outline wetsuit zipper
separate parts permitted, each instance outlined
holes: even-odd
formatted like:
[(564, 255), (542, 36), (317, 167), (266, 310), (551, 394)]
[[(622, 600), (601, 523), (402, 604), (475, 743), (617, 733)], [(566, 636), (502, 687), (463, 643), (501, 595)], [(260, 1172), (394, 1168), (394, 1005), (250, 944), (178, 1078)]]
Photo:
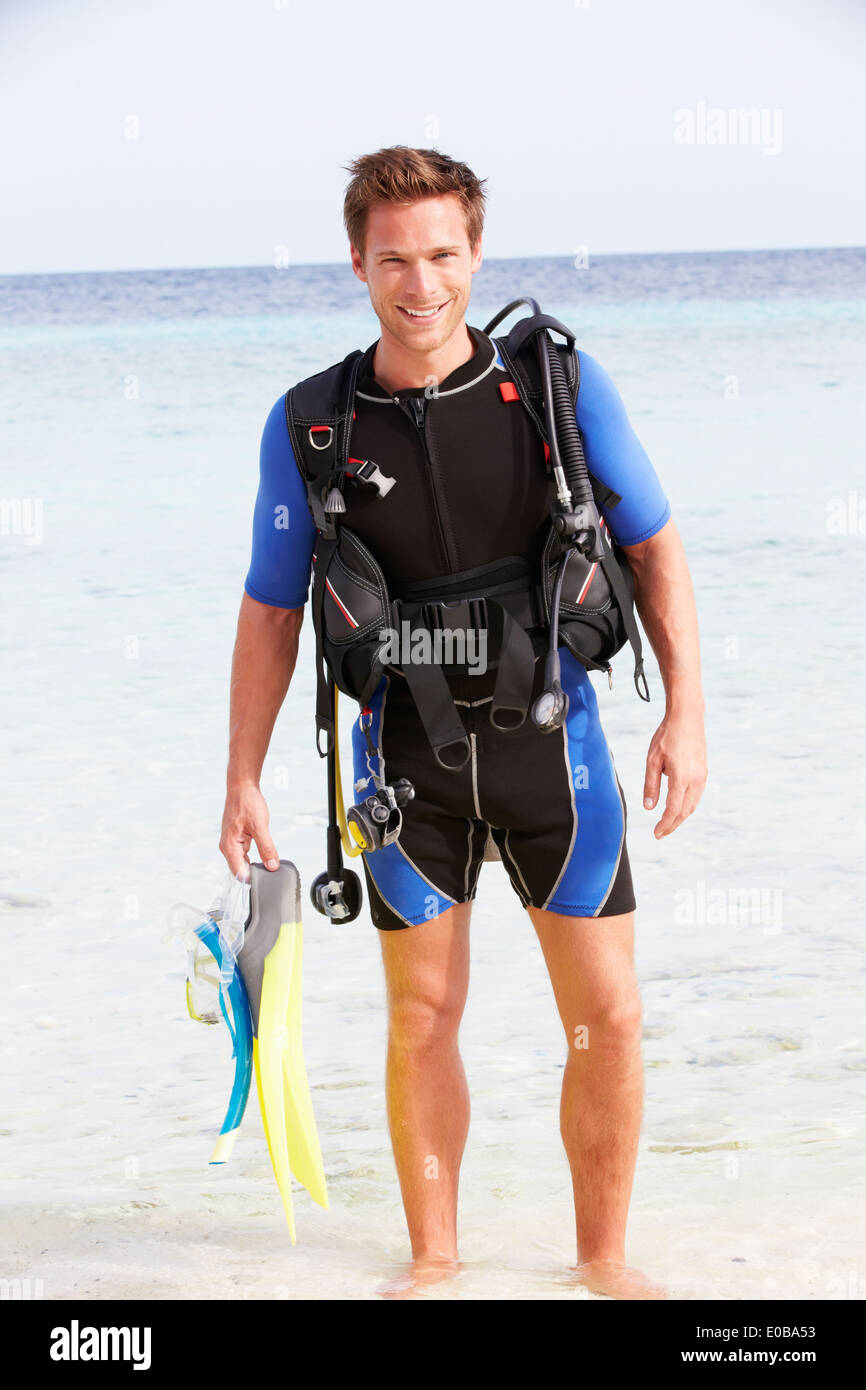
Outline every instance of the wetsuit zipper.
[(469, 733), (471, 749), (471, 759), (472, 787), (474, 808), (477, 816), (480, 820), (484, 819), (480, 807), (478, 787), (477, 743), (475, 730)]
[(412, 420), (419, 432), (430, 479), (432, 496), (439, 534), (445, 558), (445, 570), (452, 573), (457, 571), (457, 553), (447, 516), (441, 472), (428, 443), (425, 420), (427, 397), (408, 397), (403, 400), (394, 395), (395, 402), (402, 407)]

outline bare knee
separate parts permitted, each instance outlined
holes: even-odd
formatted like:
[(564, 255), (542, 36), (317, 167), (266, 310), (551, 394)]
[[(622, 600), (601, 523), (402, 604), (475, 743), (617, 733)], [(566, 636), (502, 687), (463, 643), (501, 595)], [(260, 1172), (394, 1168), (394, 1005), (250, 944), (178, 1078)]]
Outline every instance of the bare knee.
[(455, 905), (430, 922), (406, 932), (381, 933), (387, 988), (390, 1048), (408, 1052), (426, 1052), (438, 1048), (455, 1047), (468, 989), (469, 971), (468, 927), (471, 903)]
[(570, 1046), (579, 1051), (584, 1050), (614, 1058), (630, 1053), (639, 1045), (641, 1036), (642, 1014), (640, 995), (636, 985), (608, 993), (604, 997), (590, 1001), (582, 1010), (583, 1018), (574, 1020), (567, 1030)]
[(455, 1046), (463, 1010), (463, 1000), (444, 991), (391, 998), (389, 1005), (389, 1044), (405, 1052), (420, 1053)]

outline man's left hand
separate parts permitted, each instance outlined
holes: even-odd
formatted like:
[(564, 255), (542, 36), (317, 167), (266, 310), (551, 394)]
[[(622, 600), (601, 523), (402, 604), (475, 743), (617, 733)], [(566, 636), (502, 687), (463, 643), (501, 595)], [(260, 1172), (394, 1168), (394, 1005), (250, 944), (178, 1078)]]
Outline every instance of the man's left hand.
[(644, 808), (653, 809), (658, 804), (663, 774), (669, 780), (664, 813), (652, 832), (656, 838), (662, 838), (676, 829), (696, 808), (705, 787), (707, 776), (707, 762), (703, 718), (699, 715), (674, 717), (667, 714), (653, 736), (648, 753), (644, 793)]

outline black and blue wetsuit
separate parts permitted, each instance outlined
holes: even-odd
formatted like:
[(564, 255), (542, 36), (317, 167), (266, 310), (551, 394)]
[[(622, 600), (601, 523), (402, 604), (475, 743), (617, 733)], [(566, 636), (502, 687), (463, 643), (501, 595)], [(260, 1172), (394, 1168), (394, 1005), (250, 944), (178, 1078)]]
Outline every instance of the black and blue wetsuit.
[[(499, 731), (488, 720), (493, 675), (452, 675), (449, 683), (471, 746), (471, 758), (461, 771), (444, 769), (434, 760), (403, 676), (387, 673), (353, 729), (355, 787), (360, 796), (372, 791), (371, 773), (408, 778), (416, 788), (398, 841), (363, 857), (373, 920), (379, 929), (400, 929), (427, 921), (456, 903), (473, 899), (488, 837), (493, 839), (522, 904), (576, 916), (608, 916), (633, 910), (634, 898), (625, 840), (625, 802), (599, 721), (595, 691), (583, 666), (562, 646), (562, 681), (569, 698), (569, 714), (560, 732), (542, 735), (528, 719), (517, 730)], [(517, 396), (492, 339), (470, 325), (475, 353), (432, 391), (420, 387), (389, 393), (372, 376), (373, 345), (366, 352), (356, 390), (352, 454), (373, 459), (396, 484), (385, 498), (355, 492), (348, 504), (352, 529), (376, 556), (392, 589), (519, 555), (536, 566), (549, 522), (550, 486), (540, 437)], [(255, 601), (296, 609), (306, 603), (317, 533), (291, 446), (282, 396), (268, 417), (262, 440), (259, 489), (254, 516), (252, 560), (244, 588)], [(604, 520), (620, 546), (634, 545), (661, 530), (671, 511), (650, 461), (633, 431), (616, 388), (598, 363), (581, 351), (577, 416), (589, 470), (598, 482), (621, 500), (607, 508)], [(536, 664), (536, 693), (543, 685), (543, 659)]]

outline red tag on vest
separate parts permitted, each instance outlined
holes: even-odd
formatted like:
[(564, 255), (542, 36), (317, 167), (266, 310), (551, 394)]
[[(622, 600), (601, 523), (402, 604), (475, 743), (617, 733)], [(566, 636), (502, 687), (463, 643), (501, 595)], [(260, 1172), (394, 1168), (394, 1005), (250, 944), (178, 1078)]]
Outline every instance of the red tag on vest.
[(506, 381), (499, 385), (500, 394), (505, 402), (509, 402), (516, 401), (520, 399), (518, 390), (515, 384), (511, 381)]

